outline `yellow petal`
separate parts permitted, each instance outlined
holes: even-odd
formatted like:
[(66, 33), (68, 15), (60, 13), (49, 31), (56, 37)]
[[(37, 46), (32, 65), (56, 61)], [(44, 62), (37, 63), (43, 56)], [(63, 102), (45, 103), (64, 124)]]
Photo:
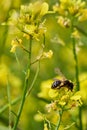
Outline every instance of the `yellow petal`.
[(42, 16), (46, 14), (48, 12), (49, 6), (45, 1), (42, 5), (42, 6), (40, 14)]
[(48, 130), (47, 125), (45, 122), (44, 126), (44, 130)]
[(30, 35), (32, 35), (36, 29), (36, 26), (34, 25), (25, 25), (24, 30), (24, 31)]
[(17, 45), (18, 47), (18, 42), (16, 40), (12, 40), (11, 44), (12, 46), (11, 50), (9, 51), (12, 52), (14, 53), (16, 49)]
[(43, 52), (43, 58), (51, 58), (53, 54), (53, 52), (54, 51), (50, 50), (47, 52)]
[(56, 90), (50, 89), (49, 92), (49, 96), (52, 98), (54, 98), (58, 96), (58, 91)]
[(81, 95), (75, 95), (71, 97), (71, 100), (75, 100), (76, 101), (81, 99)]

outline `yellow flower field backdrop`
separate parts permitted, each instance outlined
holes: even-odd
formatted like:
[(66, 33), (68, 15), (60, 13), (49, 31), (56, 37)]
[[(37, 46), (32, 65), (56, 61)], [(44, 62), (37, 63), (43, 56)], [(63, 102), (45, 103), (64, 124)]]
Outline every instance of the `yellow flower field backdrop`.
[(87, 130), (87, 66), (87, 16), (87, 0), (35, 0), (2, 0), (0, 3), (0, 130), (57, 130)]

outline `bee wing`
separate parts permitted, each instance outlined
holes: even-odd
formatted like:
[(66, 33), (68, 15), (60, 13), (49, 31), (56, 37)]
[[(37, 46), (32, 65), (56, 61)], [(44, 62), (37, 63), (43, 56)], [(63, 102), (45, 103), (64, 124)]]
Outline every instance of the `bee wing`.
[(58, 80), (58, 78), (53, 78), (53, 82), (54, 81)]
[(66, 79), (64, 75), (60, 69), (61, 68), (55, 68), (55, 73), (59, 75), (61, 75), (59, 76), (63, 78), (63, 80)]

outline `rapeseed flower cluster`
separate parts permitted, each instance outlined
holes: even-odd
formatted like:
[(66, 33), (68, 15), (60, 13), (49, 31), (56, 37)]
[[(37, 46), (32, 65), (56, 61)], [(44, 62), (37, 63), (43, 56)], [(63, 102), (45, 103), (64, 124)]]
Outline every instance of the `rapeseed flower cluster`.
[[(12, 22), (12, 25), (16, 26), (22, 33), (24, 38), (25, 37), (26, 39), (30, 39), (31, 38), (36, 40), (39, 41), (41, 36), (45, 35), (46, 31), (45, 23), (45, 19), (43, 17), (47, 14), (49, 9), (49, 5), (45, 2), (41, 3), (43, 2), (38, 1), (34, 3), (30, 3), (29, 5), (22, 5), (20, 8), (20, 12), (14, 13), (16, 14), (16, 18), (15, 21), (13, 16), (12, 15), (9, 19), (10, 23)], [(19, 47), (17, 46), (24, 48), (22, 44), (22, 39), (19, 39), (19, 37), (17, 41), (17, 37), (14, 41), (13, 39), (11, 44), (12, 46), (11, 52), (15, 52), (16, 47)]]
[(53, 6), (54, 13), (55, 12), (59, 13), (58, 14), (58, 23), (63, 27), (69, 28), (72, 24), (71, 23), (73, 20), (74, 18), (75, 23), (80, 22), (87, 20), (87, 11), (86, 2), (81, 0), (60, 0), (57, 4)]

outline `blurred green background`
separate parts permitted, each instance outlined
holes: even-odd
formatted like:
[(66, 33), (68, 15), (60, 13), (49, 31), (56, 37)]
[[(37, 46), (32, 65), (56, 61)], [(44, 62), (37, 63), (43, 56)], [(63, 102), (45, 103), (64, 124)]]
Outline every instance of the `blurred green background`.
[[(60, 68), (60, 69), (66, 78), (71, 80), (75, 82), (75, 76), (74, 61), (72, 49), (72, 45), (70, 37), (70, 31), (71, 30), (60, 27), (57, 23), (56, 14), (55, 16), (51, 14), (50, 15), (46, 15), (46, 25), (47, 29), (46, 36), (46, 49), (44, 50), (48, 51), (50, 49), (54, 52), (53, 57), (50, 59), (46, 59), (41, 62), (40, 71), (38, 78), (34, 86), (34, 88), (32, 92), (28, 98), (26, 100), (21, 117), (19, 125), (20, 130), (35, 130), (35, 129), (39, 130), (43, 130), (43, 122), (44, 121), (40, 122), (36, 120), (36, 115), (38, 114), (38, 110), (44, 113), (45, 109), (45, 106), (46, 102), (38, 98), (37, 96), (41, 89), (40, 87), (42, 82), (49, 79), (53, 79), (53, 78), (58, 75), (55, 73), (55, 68)], [(20, 63), (20, 67), (18, 64), (16, 60), (16, 58), (14, 54), (10, 52), (12, 39), (14, 39), (17, 34), (13, 33), (16, 32), (16, 31), (14, 27), (6, 25), (1, 25), (3, 22), (7, 21), (11, 10), (14, 9), (19, 10), (20, 6), (20, 5), (25, 4), (36, 1), (34, 0), (3, 0), (0, 2), (0, 110), (8, 103), (7, 94), (7, 81), (9, 78), (11, 89), (11, 98), (12, 100), (16, 98), (18, 96), (22, 94), (22, 92), (24, 77), (23, 70), (25, 70), (27, 65), (27, 56), (25, 52), (24, 52), (20, 49), (18, 49), (16, 53)], [(79, 66), (79, 75), (81, 83), (81, 90), (82, 92), (84, 105), (83, 106), (83, 118), (84, 130), (86, 130), (87, 120), (86, 122), (87, 112), (87, 82), (87, 36), (81, 33), (81, 41), (77, 46), (77, 51)], [(5, 130), (7, 126), (8, 128), (9, 116), (9, 110), (7, 109), (1, 113), (0, 114), (0, 130)], [(33, 49), (34, 55), (35, 57), (38, 51), (39, 53), (39, 51), (41, 44), (39, 43), (36, 44), (34, 40)], [(87, 21), (83, 22), (78, 25), (80, 27), (87, 33)], [(50, 5), (50, 10), (52, 10), (52, 6), (58, 1), (56, 0), (43, 0), (46, 2)], [(36, 66), (32, 66), (32, 74), (30, 80), (32, 81), (34, 74), (35, 76)], [(15, 114), (17, 110), (19, 105), (19, 102), (12, 106), (12, 110), (15, 110)], [(12, 119), (13, 121), (15, 117), (14, 114), (12, 114)], [(68, 123), (68, 116), (66, 122)]]

